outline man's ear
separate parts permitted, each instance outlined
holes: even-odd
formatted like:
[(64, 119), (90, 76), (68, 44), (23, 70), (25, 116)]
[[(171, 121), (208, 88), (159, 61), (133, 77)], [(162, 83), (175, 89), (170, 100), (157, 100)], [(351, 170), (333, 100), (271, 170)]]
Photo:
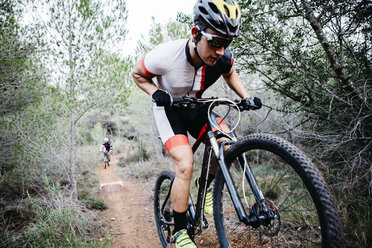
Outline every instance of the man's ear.
[(192, 26), (191, 32), (193, 40), (196, 40), (198, 36), (199, 32), (199, 28), (195, 26), (193, 28)]

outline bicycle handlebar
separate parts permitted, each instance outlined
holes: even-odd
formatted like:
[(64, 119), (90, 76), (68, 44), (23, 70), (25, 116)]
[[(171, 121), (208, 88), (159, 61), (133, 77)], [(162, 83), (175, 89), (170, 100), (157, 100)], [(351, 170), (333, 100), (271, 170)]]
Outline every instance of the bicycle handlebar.
[(250, 110), (252, 109), (248, 102), (243, 100), (229, 100), (231, 99), (213, 97), (211, 98), (201, 98), (189, 97), (183, 96), (185, 97), (175, 97), (174, 96), (173, 101), (171, 106), (182, 106), (189, 107), (193, 105), (202, 105), (207, 106), (213, 103), (216, 106), (221, 104), (222, 105), (230, 105), (230, 106), (234, 105), (238, 106), (240, 111), (246, 110)]

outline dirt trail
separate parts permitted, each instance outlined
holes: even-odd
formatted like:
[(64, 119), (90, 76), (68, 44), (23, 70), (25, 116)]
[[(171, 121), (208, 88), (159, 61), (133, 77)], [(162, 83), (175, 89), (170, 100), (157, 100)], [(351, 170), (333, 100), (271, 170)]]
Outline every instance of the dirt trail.
[[(100, 184), (117, 182), (114, 184), (107, 184), (102, 187), (98, 197), (103, 199), (109, 208), (103, 212), (104, 216), (110, 227), (110, 234), (113, 238), (113, 243), (112, 247), (117, 248), (140, 248), (147, 247), (156, 248), (161, 246), (157, 233), (153, 215), (152, 200), (152, 184), (148, 183), (142, 184), (119, 176), (119, 168), (116, 168), (116, 160), (114, 157), (109, 168), (105, 170), (102, 162), (99, 166), (98, 174), (100, 179)], [(124, 187), (120, 185), (120, 180)]]

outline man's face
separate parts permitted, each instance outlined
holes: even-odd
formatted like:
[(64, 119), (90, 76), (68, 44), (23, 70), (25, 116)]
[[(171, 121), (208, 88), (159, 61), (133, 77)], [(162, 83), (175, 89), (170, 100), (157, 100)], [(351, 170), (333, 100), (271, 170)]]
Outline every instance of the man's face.
[[(213, 35), (223, 36), (221, 34), (209, 28), (207, 28), (207, 29), (203, 31), (202, 35), (199, 42), (198, 41), (197, 49), (200, 56), (203, 60), (208, 66), (212, 66), (215, 65), (219, 58), (224, 55), (225, 50), (228, 45), (231, 41), (231, 39), (227, 38), (225, 39), (216, 37), (212, 38), (218, 42), (213, 42), (215, 41), (211, 39)], [(222, 47), (217, 48), (216, 45)], [(220, 46), (224, 44), (226, 46)], [(209, 36), (210, 33), (212, 36)], [(210, 39), (208, 42), (208, 38)]]

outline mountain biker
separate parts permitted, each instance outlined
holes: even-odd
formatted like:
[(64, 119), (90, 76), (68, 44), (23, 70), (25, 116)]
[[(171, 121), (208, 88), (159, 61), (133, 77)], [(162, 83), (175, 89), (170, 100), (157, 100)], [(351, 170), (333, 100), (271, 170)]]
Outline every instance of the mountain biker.
[[(200, 98), (205, 90), (215, 82), (221, 75), (230, 88), (252, 108), (258, 109), (262, 106), (260, 98), (251, 97), (242, 82), (233, 66), (233, 55), (227, 47), (239, 33), (241, 22), (241, 11), (235, 0), (198, 0), (194, 7), (194, 25), (191, 30), (191, 38), (173, 41), (161, 44), (145, 55), (134, 67), (132, 71), (132, 76), (137, 86), (151, 96), (154, 103), (154, 115), (160, 136), (174, 164), (175, 176), (171, 192), (171, 199), (175, 224), (173, 234), (176, 247), (189, 248), (197, 247), (187, 234), (186, 227), (187, 223), (186, 214), (193, 168), (193, 153), (187, 137), (188, 131), (194, 138), (198, 138), (207, 122), (207, 109), (203, 108), (189, 109), (191, 108), (171, 107), (173, 97), (191, 96)], [(209, 188), (206, 196), (204, 212), (210, 215), (213, 211), (213, 204), (211, 192)], [(218, 165), (215, 159), (212, 163), (208, 177), (207, 186), (209, 187), (215, 175)], [(230, 131), (225, 123), (221, 122), (220, 128), (226, 132)], [(157, 85), (152, 79), (156, 77)]]
[(109, 163), (110, 164), (111, 157), (111, 153), (113, 149), (113, 147), (108, 138), (106, 136), (104, 139), (104, 143), (102, 144), (100, 148), (100, 152), (104, 152), (106, 155), (106, 152), (108, 157)]

